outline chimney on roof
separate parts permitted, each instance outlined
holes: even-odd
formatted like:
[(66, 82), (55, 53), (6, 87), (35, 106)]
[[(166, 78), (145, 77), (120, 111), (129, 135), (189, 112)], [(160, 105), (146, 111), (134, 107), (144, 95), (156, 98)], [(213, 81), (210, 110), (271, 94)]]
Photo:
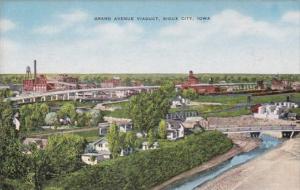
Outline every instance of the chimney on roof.
[(36, 60), (34, 60), (34, 80), (36, 80), (37, 74), (37, 69)]

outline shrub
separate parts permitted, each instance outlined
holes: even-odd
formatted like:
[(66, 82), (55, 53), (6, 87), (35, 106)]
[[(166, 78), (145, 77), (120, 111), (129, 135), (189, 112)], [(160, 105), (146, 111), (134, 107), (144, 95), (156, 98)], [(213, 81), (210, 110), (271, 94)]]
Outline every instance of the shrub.
[(65, 189), (115, 189), (128, 189), (132, 190), (139, 189), (148, 189), (167, 180), (172, 177), (201, 164), (215, 156), (227, 152), (232, 146), (232, 141), (219, 132), (213, 132), (206, 132), (199, 134), (190, 136), (182, 141), (176, 142), (171, 146), (166, 147), (159, 149), (139, 152), (126, 157), (120, 157), (116, 159), (106, 161), (94, 166), (87, 166), (80, 170), (62, 178), (59, 178), (51, 183), (50, 188), (59, 187)]

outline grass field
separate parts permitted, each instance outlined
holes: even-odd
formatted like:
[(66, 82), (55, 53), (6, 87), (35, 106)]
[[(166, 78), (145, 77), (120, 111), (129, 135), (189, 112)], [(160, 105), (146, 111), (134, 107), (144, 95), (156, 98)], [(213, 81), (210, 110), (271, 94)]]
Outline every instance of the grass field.
[(73, 134), (78, 135), (85, 138), (88, 142), (92, 142), (100, 138), (99, 133), (99, 132), (98, 128), (95, 128), (95, 130), (85, 131), (70, 133)]

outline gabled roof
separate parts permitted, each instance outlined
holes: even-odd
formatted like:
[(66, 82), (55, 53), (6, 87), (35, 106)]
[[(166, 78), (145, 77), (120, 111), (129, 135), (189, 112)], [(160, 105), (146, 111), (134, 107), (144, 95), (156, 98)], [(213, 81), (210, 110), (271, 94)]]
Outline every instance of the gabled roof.
[(171, 129), (177, 129), (181, 128), (182, 124), (183, 123), (179, 120), (173, 120), (169, 119), (165, 121), (171, 125)]
[(107, 142), (107, 140), (104, 136), (103, 138), (101, 138), (91, 143), (93, 145), (94, 145), (98, 144), (102, 142), (102, 143)]

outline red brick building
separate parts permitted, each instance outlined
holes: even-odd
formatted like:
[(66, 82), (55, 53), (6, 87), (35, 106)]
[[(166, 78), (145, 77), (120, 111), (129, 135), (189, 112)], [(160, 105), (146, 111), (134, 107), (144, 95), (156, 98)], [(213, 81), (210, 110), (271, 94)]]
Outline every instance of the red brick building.
[(182, 87), (182, 89), (188, 89), (192, 88), (193, 89), (199, 94), (211, 94), (216, 93), (220, 91), (220, 88), (211, 84), (201, 84), (199, 80), (193, 73), (193, 71), (189, 71), (189, 73), (188, 80), (181, 85)]
[(46, 92), (51, 87), (47, 87), (47, 79), (45, 75), (40, 75), (38, 76), (34, 79), (29, 79), (23, 80), (23, 91), (27, 91), (42, 92)]
[(118, 77), (113, 77), (112, 79), (106, 80), (105, 81), (101, 83), (101, 88), (111, 88), (121, 86), (121, 79)]

